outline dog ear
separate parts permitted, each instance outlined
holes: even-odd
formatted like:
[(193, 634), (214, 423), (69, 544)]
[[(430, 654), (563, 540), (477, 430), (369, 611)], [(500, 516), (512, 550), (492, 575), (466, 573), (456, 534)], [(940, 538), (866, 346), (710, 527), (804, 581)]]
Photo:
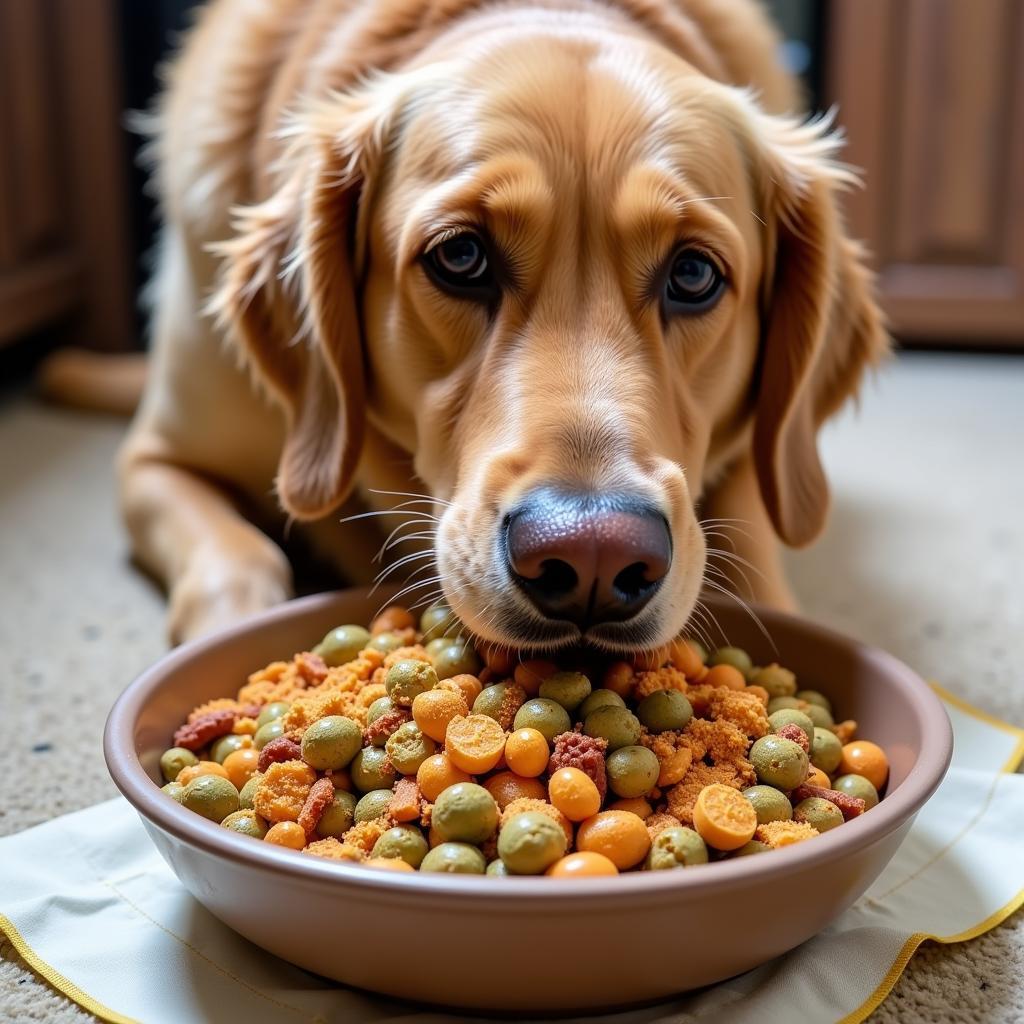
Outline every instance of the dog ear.
[(283, 510), (301, 521), (326, 516), (348, 496), (361, 455), (364, 435), (365, 375), (358, 292), (362, 242), (357, 236), (357, 209), (380, 154), (388, 107), (383, 88), (350, 96), (336, 96), (307, 110), (293, 120), (284, 135), (288, 141), (282, 163), (290, 169), (275, 193), (263, 203), (235, 210), (235, 237), (212, 248), (223, 260), (222, 278), (209, 308), (239, 346), (256, 379), (280, 402), (286, 416), (286, 434), (275, 483)]
[(833, 160), (840, 140), (829, 132), (830, 118), (802, 124), (790, 119), (759, 114), (757, 132), (766, 164), (757, 171), (764, 189), (766, 256), (762, 299), (760, 363), (752, 448), (763, 500), (778, 536), (792, 547), (808, 545), (823, 529), (829, 502), (828, 485), (817, 451), (817, 432), (823, 421), (856, 391), (865, 370), (887, 352), (888, 340), (872, 290), (872, 276), (864, 265), (860, 248), (846, 237), (836, 194), (857, 178), (851, 169)]

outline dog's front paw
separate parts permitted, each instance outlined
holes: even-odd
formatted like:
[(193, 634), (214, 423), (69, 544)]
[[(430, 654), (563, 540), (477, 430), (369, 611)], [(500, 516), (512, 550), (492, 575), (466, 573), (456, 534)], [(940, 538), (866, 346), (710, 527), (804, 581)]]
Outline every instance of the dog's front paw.
[(169, 624), (168, 628), (170, 643), (176, 644), (215, 632), (251, 615), (287, 600), (293, 596), (291, 570), (286, 558), (281, 553), (279, 559), (273, 556), (240, 564), (204, 557), (195, 557), (184, 575), (177, 581), (170, 595)]

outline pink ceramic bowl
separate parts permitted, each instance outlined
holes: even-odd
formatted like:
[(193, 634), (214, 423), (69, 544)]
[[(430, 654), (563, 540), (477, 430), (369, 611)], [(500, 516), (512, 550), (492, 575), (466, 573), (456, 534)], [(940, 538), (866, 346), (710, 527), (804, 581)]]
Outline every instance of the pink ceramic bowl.
[[(730, 642), (744, 647), (761, 663), (777, 660), (795, 671), (800, 682), (828, 693), (842, 716), (859, 720), (862, 735), (884, 746), (892, 765), (886, 798), (866, 815), (809, 842), (771, 853), (685, 870), (633, 873), (610, 879), (501, 878), (372, 871), (295, 853), (232, 833), (186, 810), (158, 791), (158, 758), (189, 709), (204, 700), (233, 693), (252, 670), (312, 646), (335, 624), (366, 622), (380, 605), (380, 597), (352, 590), (293, 601), (215, 637), (181, 647), (167, 655), (130, 685), (111, 711), (104, 739), (107, 764), (116, 784), (137, 810), (162, 856), (194, 896), (229, 926), (268, 951), (323, 976), (388, 995), (455, 1007), (495, 1009), (508, 1013), (605, 1009), (665, 997), (739, 974), (785, 952), (817, 933), (860, 896), (894, 855), (918, 811), (942, 780), (953, 750), (950, 724), (939, 700), (918, 676), (894, 658), (796, 617), (760, 610), (777, 652), (743, 612), (726, 602), (712, 606)], [(413, 967), (387, 948), (387, 934), (418, 936)]]

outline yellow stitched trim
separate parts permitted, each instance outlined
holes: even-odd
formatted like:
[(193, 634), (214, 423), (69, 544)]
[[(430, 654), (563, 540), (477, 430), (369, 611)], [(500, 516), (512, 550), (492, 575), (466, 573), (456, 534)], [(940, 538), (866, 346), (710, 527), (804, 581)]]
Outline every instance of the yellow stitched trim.
[(0, 929), (12, 943), (17, 951), (35, 973), (64, 995), (97, 1017), (112, 1024), (141, 1024), (138, 1021), (113, 1011), (97, 1001), (76, 986), (39, 957), (30, 947), (12, 922), (4, 915), (0, 913)]
[(975, 707), (956, 695), (947, 690), (934, 681), (930, 681), (930, 685), (942, 699), (967, 714), (1001, 731), (1017, 737), (1017, 742), (1014, 749), (1006, 763), (999, 769), (1003, 773), (1014, 773), (1024, 759), (1024, 730), (999, 719), (984, 711)]
[(840, 1020), (836, 1024), (861, 1024), (886, 998), (905, 969), (916, 950), (923, 941), (930, 940), (945, 944), (952, 944), (973, 939), (985, 933), (1004, 921), (1024, 904), (1024, 888), (1012, 900), (977, 925), (958, 934), (947, 936), (942, 936), (921, 932), (914, 933), (905, 942), (892, 966), (871, 995), (861, 1006)]
[(276, 999), (240, 978), (206, 955), (190, 943), (158, 922), (110, 882), (105, 880), (102, 882), (135, 911), (156, 927), (175, 940), (218, 972), (253, 994), (281, 1009), (297, 1014), (314, 1024), (318, 1024), (318, 1018), (307, 1016), (305, 1011)]

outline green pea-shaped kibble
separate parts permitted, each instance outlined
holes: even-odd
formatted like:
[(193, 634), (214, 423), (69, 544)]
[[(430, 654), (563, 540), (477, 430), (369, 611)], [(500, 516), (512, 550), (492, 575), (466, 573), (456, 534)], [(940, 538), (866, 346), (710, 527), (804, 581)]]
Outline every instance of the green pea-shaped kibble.
[(424, 641), (429, 641), (440, 637), (457, 635), (461, 628), (458, 619), (447, 605), (439, 603), (429, 606), (423, 613), (420, 620), (420, 628)]
[(543, 873), (548, 867), (564, 855), (567, 844), (565, 832), (552, 818), (543, 813), (530, 811), (513, 815), (502, 826), (498, 839), (498, 854), (512, 874), (534, 875)]
[(842, 743), (834, 733), (824, 727), (814, 727), (813, 738), (810, 755), (811, 764), (829, 775), (836, 771), (842, 758)]
[(385, 815), (387, 812), (393, 797), (393, 791), (389, 788), (372, 790), (364, 794), (357, 802), (354, 809), (354, 822), (359, 823), (375, 820)]
[(344, 716), (332, 715), (319, 719), (311, 724), (304, 732), (301, 743), (302, 758), (309, 766), (322, 771), (343, 769), (350, 763), (362, 746), (362, 729), (355, 721)]
[(420, 864), (420, 870), (424, 872), (484, 874), (486, 866), (484, 855), (476, 847), (469, 844), (457, 842), (446, 842), (438, 845), (428, 852)]
[(624, 707), (625, 703), (622, 697), (614, 691), (603, 687), (593, 690), (590, 694), (577, 709), (577, 715), (581, 721), (598, 708), (607, 706)]
[[(583, 730), (586, 735), (605, 739), (608, 744), (607, 751), (613, 751), (619, 748), (637, 744), (640, 738), (642, 726), (638, 718), (625, 707), (606, 706), (599, 708), (587, 716), (583, 725)], [(516, 727), (520, 727), (517, 720)]]
[(349, 769), (353, 784), (363, 793), (376, 789), (390, 789), (396, 780), (397, 775), (384, 749), (370, 746), (360, 750), (350, 764)]
[(247, 835), (257, 839), (263, 839), (268, 831), (268, 827), (265, 821), (251, 809), (240, 809), (226, 816), (221, 822), (222, 826), (240, 834)]
[(780, 790), (768, 785), (756, 785), (743, 790), (742, 794), (752, 804), (757, 815), (758, 825), (774, 821), (784, 821), (792, 819), (792, 806), (788, 798)]
[(462, 674), (478, 675), (483, 666), (481, 660), (472, 646), (460, 642), (452, 641), (438, 651), (432, 659), (434, 669), (439, 679), (445, 679)]
[(257, 787), (262, 778), (262, 773), (255, 772), (243, 786), (239, 793), (239, 809), (252, 809), (253, 807), (255, 792)]
[(636, 798), (648, 793), (657, 783), (660, 770), (660, 764), (655, 754), (645, 747), (637, 745), (628, 745), (617, 749), (606, 757), (606, 766), (608, 786), (617, 795), (623, 798)]
[(803, 710), (808, 706), (803, 702), (798, 700), (794, 697), (789, 696), (771, 697), (767, 706), (767, 712), (769, 716), (780, 710), (789, 709)]
[(180, 784), (172, 781), (167, 783), (160, 789), (178, 803), (182, 803), (182, 795), (184, 791), (184, 787)]
[(433, 663), (434, 658), (443, 650), (454, 642), (452, 637), (438, 637), (425, 643), (425, 650), (429, 659)]
[(503, 706), (507, 703), (506, 696), (510, 688), (516, 684), (506, 681), (484, 687), (474, 702), (472, 709), (473, 714), (485, 715), (497, 721), (501, 721), (501, 713)]
[(770, 698), (786, 697), (790, 698), (794, 697), (797, 687), (795, 674), (791, 671), (774, 663), (768, 666), (757, 668), (751, 675), (750, 682), (766, 690)]
[(551, 743), (556, 736), (571, 730), (572, 724), (568, 712), (559, 704), (551, 700), (537, 697), (527, 701), (520, 707), (515, 716), (514, 723), (515, 730), (530, 728), (536, 729)]
[(365, 647), (385, 655), (403, 646), (403, 639), (398, 634), (388, 631), (372, 637)]
[(803, 731), (807, 738), (809, 744), (813, 741), (814, 731), (814, 724), (808, 715), (804, 712), (796, 709), (786, 708), (775, 711), (769, 715), (769, 724), (773, 733), (777, 733), (787, 725), (795, 725)]
[(651, 870), (660, 870), (689, 867), (708, 863), (708, 852), (706, 844), (699, 834), (691, 828), (681, 826), (669, 828), (663, 831), (653, 840), (646, 862), (646, 867)]
[(261, 710), (257, 718), (257, 726), (261, 727), (270, 722), (283, 718), (290, 708), (290, 702), (286, 701), (274, 701), (264, 706)]
[(385, 750), (396, 771), (403, 775), (414, 775), (422, 763), (436, 751), (436, 742), (424, 734), (415, 722), (405, 722), (387, 739)]
[(748, 756), (761, 783), (786, 791), (790, 791), (803, 782), (808, 774), (809, 760), (807, 755), (799, 745), (793, 741), (773, 734), (769, 734), (757, 740), (750, 749)]
[(539, 697), (553, 700), (571, 713), (577, 710), (592, 691), (591, 681), (583, 674), (578, 672), (560, 671), (545, 678), (541, 683), (539, 689)]
[(793, 809), (793, 820), (811, 825), (820, 833), (828, 831), (842, 824), (844, 820), (842, 813), (836, 805), (825, 799), (818, 797), (811, 797), (798, 802)]
[(364, 627), (356, 625), (343, 625), (330, 631), (312, 652), (323, 658), (324, 662), (330, 667), (340, 666), (354, 660), (370, 641), (371, 635)]
[(198, 759), (193, 752), (181, 747), (173, 747), (163, 752), (160, 758), (160, 766), (161, 772), (166, 782), (172, 782), (176, 779), (182, 768), (198, 764)]
[(684, 728), (692, 717), (693, 711), (688, 699), (677, 690), (661, 690), (653, 693), (641, 700), (636, 709), (636, 715), (642, 725), (652, 732), (676, 731)]
[(730, 646), (726, 646), (717, 649), (710, 657), (708, 664), (712, 666), (727, 664), (737, 669), (746, 677), (752, 672), (753, 666), (751, 658), (745, 650)]
[(805, 702), (822, 707), (831, 713), (832, 707), (830, 699), (819, 691), (811, 689), (803, 689), (795, 693), (796, 698)]
[(488, 864), (486, 869), (485, 874), (489, 876), (507, 877), (511, 874), (503, 861), (499, 857)]
[(878, 804), (879, 796), (876, 787), (866, 778), (856, 774), (848, 774), (839, 777), (833, 781), (831, 789), (865, 801), (866, 809), (870, 809)]
[(805, 706), (804, 711), (816, 727), (829, 728), (834, 725), (834, 720), (830, 711), (823, 707), (817, 704), (810, 703)]
[(284, 723), (279, 719), (267, 723), (259, 727), (253, 738), (253, 744), (256, 749), (261, 750), (269, 743), (273, 740), (281, 737), (284, 733)]
[(445, 841), (454, 841), (478, 844), (491, 837), (497, 829), (499, 818), (498, 806), (489, 792), (481, 786), (473, 783), (456, 783), (443, 790), (434, 803), (431, 818), (431, 825), (438, 837)]
[(438, 676), (433, 667), (428, 662), (412, 659), (404, 659), (397, 662), (388, 670), (385, 680), (385, 685), (388, 695), (397, 707), (410, 707), (415, 696), (434, 688), (438, 682)]
[(215, 775), (203, 775), (194, 779), (185, 786), (181, 799), (182, 804), (189, 809), (218, 824), (230, 814), (239, 809), (239, 793), (228, 779)]
[(252, 741), (251, 737), (242, 735), (230, 734), (218, 738), (210, 747), (210, 759), (218, 763), (222, 763), (230, 753), (251, 745)]
[(384, 715), (389, 713), (396, 709), (389, 696), (382, 696), (373, 701), (367, 710), (367, 725), (371, 724)]
[(336, 790), (331, 803), (321, 816), (316, 829), (318, 835), (324, 838), (332, 837), (340, 839), (344, 833), (348, 831), (355, 822), (355, 809), (358, 801), (354, 795), (343, 790)]
[(752, 839), (731, 854), (734, 857), (741, 857), (770, 851), (771, 847), (757, 840)]
[(429, 851), (428, 842), (419, 829), (409, 824), (400, 824), (383, 833), (375, 844), (371, 852), (371, 856), (392, 859), (401, 859), (414, 868), (418, 868)]

